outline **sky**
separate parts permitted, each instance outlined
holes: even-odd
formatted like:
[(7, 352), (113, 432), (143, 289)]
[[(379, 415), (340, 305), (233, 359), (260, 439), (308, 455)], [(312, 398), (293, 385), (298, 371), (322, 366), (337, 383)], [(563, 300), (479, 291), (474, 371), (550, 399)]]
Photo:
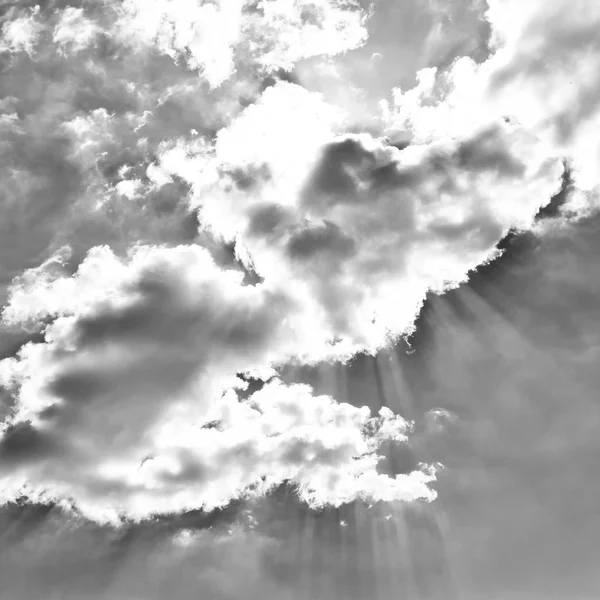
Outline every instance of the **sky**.
[(600, 6), (595, 0), (92, 0), (4, 1), (0, 10), (0, 600), (182, 600), (201, 598), (211, 600), (589, 600), (600, 597), (598, 536), (600, 532), (599, 308)]

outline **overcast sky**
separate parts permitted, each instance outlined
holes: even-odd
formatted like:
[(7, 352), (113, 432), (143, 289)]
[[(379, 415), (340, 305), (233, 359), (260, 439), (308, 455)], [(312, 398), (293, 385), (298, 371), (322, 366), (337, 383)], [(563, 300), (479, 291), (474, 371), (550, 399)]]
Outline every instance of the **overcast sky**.
[(599, 302), (600, 6), (596, 0), (96, 0), (32, 2), (0, 1), (0, 594), (0, 600), (74, 599), (449, 600), (589, 600), (600, 597), (600, 510)]

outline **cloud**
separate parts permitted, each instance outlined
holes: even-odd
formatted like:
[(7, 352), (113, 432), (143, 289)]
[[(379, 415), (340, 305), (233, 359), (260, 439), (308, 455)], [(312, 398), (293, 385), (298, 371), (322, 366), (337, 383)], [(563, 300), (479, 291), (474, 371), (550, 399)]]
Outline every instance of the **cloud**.
[(1, 28), (2, 36), (2, 41), (0, 44), (0, 52), (7, 52), (11, 53), (24, 52), (31, 56), (33, 55), (35, 46), (43, 27), (37, 19), (39, 12), (39, 5), (28, 11), (24, 11), (15, 18), (11, 19), (11, 14), (15, 11), (8, 11), (8, 17), (4, 21)]
[[(541, 3), (491, 2), (487, 14), (494, 54), (484, 63), (462, 58), (446, 71), (422, 70), (413, 90), (397, 91), (367, 133), (356, 131), (354, 118), (346, 109), (281, 75), (309, 57), (326, 57), (334, 73), (342, 73), (331, 59), (365, 43), (367, 14), (353, 1), (203, 2), (126, 0), (103, 11), (88, 5), (10, 11), (4, 22), (0, 169), (6, 184), (0, 196), (2, 283), (13, 280), (3, 312), (4, 326), (38, 335), (0, 365), (7, 414), (0, 435), (1, 477), (6, 501), (25, 491), (33, 497), (74, 503), (88, 516), (102, 520), (220, 507), (236, 498), (264, 493), (288, 481), (311, 507), (357, 500), (433, 500), (434, 471), (426, 467), (393, 477), (378, 472), (382, 444), (408, 442), (410, 424), (386, 410), (373, 418), (369, 412), (278, 380), (277, 369), (290, 362), (313, 365), (324, 360), (346, 360), (359, 351), (373, 353), (411, 330), (425, 297), (460, 285), (475, 268), (498, 257), (497, 243), (511, 230), (528, 229), (559, 188), (566, 161), (580, 191), (595, 186), (592, 172), (595, 75), (591, 30), (577, 11), (565, 15), (566, 32), (551, 49), (538, 23), (556, 30), (568, 5), (560, 1), (543, 14)], [(555, 65), (551, 81), (563, 92), (547, 94), (549, 84), (531, 57), (535, 49)], [(479, 14), (457, 2), (444, 18)], [(430, 39), (430, 56), (454, 55), (445, 45)], [(248, 390), (247, 377), (261, 382), (262, 389)], [(567, 93), (566, 76), (577, 82)]]
[(392, 87), (412, 87), (416, 71), (434, 66), (442, 70), (449, 68), (457, 57), (467, 56), (479, 63), (489, 56), (490, 25), (483, 17), (488, 4), (483, 0), (406, 0), (400, 3), (389, 0), (368, 1), (362, 0), (361, 5), (370, 12), (366, 25), (368, 39), (359, 47), (334, 57), (318, 56), (301, 60), (294, 67), (295, 80), (311, 91), (322, 93), (327, 101), (343, 108), (348, 112), (350, 123), (349, 132), (366, 131), (378, 133), (385, 127), (384, 114), (381, 109), (381, 99), (388, 99)]
[[(4, 301), (6, 285), (23, 270), (42, 262), (63, 245), (70, 245), (74, 269), (91, 246), (107, 244), (122, 255), (134, 243), (157, 243), (176, 244), (195, 240), (198, 236), (196, 218), (186, 199), (190, 186), (176, 177), (158, 185), (145, 175), (162, 141), (181, 135), (213, 136), (243, 105), (260, 93), (261, 81), (253, 75), (241, 76), (223, 85), (220, 94), (213, 93), (199, 75), (148, 48), (144, 51), (120, 45), (113, 34), (115, 13), (86, 4), (81, 7), (44, 4), (41, 8), (6, 11), (2, 26), (11, 49), (2, 55), (3, 75), (0, 85), (0, 127), (3, 133), (0, 148), (0, 170), (6, 185), (0, 195), (1, 234), (0, 296)], [(24, 19), (36, 33), (25, 48), (10, 31), (21, 26)]]
[(61, 12), (58, 22), (54, 28), (52, 41), (57, 44), (64, 53), (71, 53), (80, 51), (92, 45), (97, 37), (103, 32), (101, 27), (95, 22), (85, 16), (84, 9), (68, 6), (65, 10)]
[(11, 499), (26, 489), (33, 497), (72, 500), (87, 517), (115, 520), (121, 513), (136, 518), (195, 509), (215, 509), (242, 495), (262, 493), (287, 482), (298, 487), (299, 495), (312, 505), (339, 504), (358, 498), (397, 499), (434, 498), (427, 484), (435, 476), (426, 470), (391, 478), (377, 473), (377, 449), (384, 440), (405, 442), (409, 424), (388, 411), (372, 419), (368, 410), (337, 403), (329, 397), (314, 397), (307, 386), (286, 386), (274, 381), (241, 402), (234, 390), (245, 386), (235, 373), (253, 372), (268, 378), (272, 367), (293, 357), (303, 340), (286, 324), (293, 314), (290, 299), (261, 285), (241, 286), (242, 272), (218, 268), (206, 250), (196, 246), (170, 248), (138, 248), (126, 263), (104, 248), (92, 250), (74, 277), (55, 275), (49, 270), (27, 274), (14, 288), (3, 316), (8, 323), (53, 320), (45, 329), (45, 342), (25, 345), (16, 358), (2, 361), (2, 384), (17, 397), (11, 416), (5, 424), (0, 447), (4, 500)]
[(117, 28), (123, 40), (153, 47), (160, 52), (176, 60), (187, 54), (186, 61), (190, 68), (202, 70), (203, 74), (212, 85), (218, 85), (230, 76), (234, 70), (233, 47), (241, 38), (241, 24), (243, 0), (224, 3), (183, 2), (179, 0), (162, 0), (151, 4), (135, 0), (126, 0), (119, 9), (120, 17), (117, 22)]
[(598, 124), (598, 42), (595, 32), (600, 22), (600, 9), (596, 3), (585, 0), (576, 4), (563, 0), (549, 4), (533, 0), (526, 2), (491, 0), (485, 16), (492, 28), (491, 40), (494, 52), (488, 60), (478, 65), (468, 58), (459, 59), (448, 72), (438, 74), (435, 69), (421, 71), (418, 86), (406, 91), (396, 90), (393, 113), (396, 127), (409, 130), (416, 140), (431, 140), (445, 135), (460, 136), (500, 117), (510, 118), (550, 145), (556, 155), (564, 155), (573, 167), (575, 180), (579, 193), (574, 195), (573, 208), (581, 208), (581, 203), (594, 205), (595, 190), (598, 185), (596, 166), (600, 149), (592, 133)]
[(210, 2), (174, 0), (162, 0), (150, 4), (141, 0), (126, 0), (118, 10), (119, 16), (116, 25), (118, 34), (123, 42), (152, 47), (177, 61), (183, 59), (191, 69), (198, 69), (213, 88), (220, 85), (232, 75), (240, 64), (261, 67), (268, 72), (280, 69), (290, 70), (298, 60), (315, 55), (335, 55), (361, 45), (366, 40), (365, 15), (354, 0), (319, 0), (315, 2), (282, 0), (275, 2), (237, 0), (224, 2)]
[(255, 44), (253, 37), (257, 37), (260, 49), (260, 63), (269, 69), (278, 68), (289, 70), (299, 60), (315, 56), (333, 56), (361, 46), (367, 39), (366, 21), (368, 16), (354, 0), (326, 0), (293, 2), (286, 0), (282, 2), (258, 2), (252, 13), (252, 19), (248, 25), (245, 33), (250, 35), (251, 45)]
[(487, 58), (490, 30), (489, 23), (482, 17), (488, 6), (486, 0), (452, 0), (447, 2), (440, 0), (427, 0), (421, 3), (426, 5), (434, 18), (434, 23), (426, 38), (425, 45), (428, 66), (438, 65), (442, 67), (448, 66), (452, 59), (458, 56), (467, 56), (471, 55), (474, 60), (480, 61)]
[[(400, 149), (368, 134), (344, 134), (344, 117), (318, 95), (290, 83), (278, 83), (217, 136), (214, 144), (198, 148), (182, 142), (161, 155), (158, 169), (179, 175), (193, 185), (191, 200), (198, 208), (202, 226), (236, 244), (238, 255), (271, 285), (293, 292), (326, 335), (330, 349), (322, 348), (321, 354), (335, 357), (359, 350), (373, 351), (410, 329), (428, 290), (440, 291), (464, 281), (470, 270), (498, 255), (495, 246), (511, 228), (529, 228), (540, 208), (548, 203), (560, 185), (563, 166), (545, 144), (519, 126), (499, 120), (459, 139), (449, 137)], [(245, 172), (244, 186), (232, 182), (232, 173)]]
[[(7, 401), (0, 445), (6, 501), (27, 490), (31, 497), (73, 502), (90, 517), (115, 519), (121, 513), (137, 518), (194, 507), (215, 508), (255, 488), (256, 493), (290, 480), (310, 504), (343, 502), (363, 495), (385, 498), (433, 497), (427, 485), (434, 475), (421, 471), (401, 481), (377, 474), (377, 445), (386, 438), (404, 442), (408, 425), (390, 413), (371, 420), (367, 412), (324, 398), (313, 398), (308, 388), (288, 388), (275, 382), (242, 401), (235, 393), (246, 385), (236, 374), (247, 372), (267, 380), (277, 365), (293, 358), (314, 361), (327, 341), (290, 290), (246, 284), (244, 270), (222, 268), (231, 264), (206, 232), (195, 231), (193, 213), (186, 200), (195, 163), (185, 170), (188, 153), (209, 147), (211, 138), (221, 129), (221, 146), (232, 152), (230, 166), (220, 165), (236, 190), (251, 191), (254, 177), (271, 177), (260, 165), (249, 177), (254, 155), (242, 166), (223, 126), (259, 93), (261, 83), (253, 74), (238, 76), (229, 67), (242, 26), (210, 4), (199, 6), (195, 24), (176, 2), (149, 7), (128, 2), (115, 12), (97, 13), (87, 6), (10, 13), (4, 26), (9, 53), (4, 87), (14, 95), (3, 99), (4, 161), (8, 185), (1, 204), (8, 235), (24, 244), (2, 261), (6, 281), (16, 275), (3, 314), (3, 326), (40, 336), (0, 365)], [(256, 17), (274, 7), (257, 6), (243, 17), (258, 42), (244, 46), (245, 60), (271, 72), (311, 53), (338, 53), (362, 42), (362, 13), (349, 3), (313, 5), (280, 5), (268, 19)], [(178, 220), (187, 223), (186, 242), (203, 240), (211, 249), (176, 245)], [(206, 27), (206, 15), (230, 22), (231, 37), (215, 36), (216, 27)], [(307, 404), (288, 432), (286, 416), (298, 401)], [(317, 125), (303, 131), (308, 148), (320, 142)], [(226, 426), (204, 429), (217, 412)], [(209, 49), (218, 62), (193, 62)], [(304, 254), (310, 237), (290, 248)], [(275, 45), (268, 27), (281, 31)], [(151, 160), (159, 152), (161, 170)], [(298, 94), (297, 106), (311, 96)], [(180, 64), (181, 51), (191, 59)], [(219, 95), (209, 88), (221, 83)]]
[[(221, 78), (219, 90), (211, 90), (208, 80), (171, 52), (164, 53), (167, 37), (155, 37), (142, 21), (147, 18), (165, 28), (171, 20), (183, 27), (205, 27), (209, 53), (191, 43), (202, 55), (221, 60), (230, 42), (219, 27), (206, 26), (205, 13), (216, 16), (219, 25), (231, 22), (231, 11), (243, 10), (228, 4), (217, 11), (212, 3), (197, 5), (199, 21), (190, 20), (189, 9), (176, 1), (151, 4), (130, 2), (100, 10), (90, 3), (69, 6), (59, 3), (7, 10), (1, 24), (4, 35), (2, 97), (2, 129), (9, 129), (1, 147), (3, 175), (8, 186), (0, 203), (3, 223), (12, 230), (2, 237), (6, 246), (1, 254), (7, 257), (1, 274), (3, 288), (19, 271), (45, 259), (65, 243), (72, 247), (75, 267), (91, 246), (107, 244), (123, 254), (134, 243), (179, 243), (195, 240), (195, 217), (185, 200), (190, 187), (177, 178), (164, 180), (162, 186), (148, 179), (146, 172), (161, 144), (177, 136), (212, 137), (262, 92), (264, 74), (253, 67), (241, 69)], [(346, 18), (361, 20), (361, 12), (348, 5), (324, 5), (313, 26), (326, 28), (324, 40), (336, 40), (333, 30)], [(288, 6), (284, 14), (272, 18), (290, 31), (286, 38), (291, 44), (302, 32), (301, 5)], [(259, 44), (243, 60), (254, 65), (268, 51)], [(52, 173), (67, 169), (60, 178), (44, 182), (46, 163)], [(269, 22), (244, 13), (258, 30)], [(184, 43), (173, 40), (176, 52), (188, 52)], [(45, 189), (49, 200), (43, 202), (41, 189)], [(21, 192), (24, 198), (18, 203), (14, 200)], [(234, 38), (241, 43), (241, 29)], [(304, 40), (299, 47), (309, 52)]]
[[(25, 267), (33, 265), (50, 243), (61, 219), (65, 217), (69, 206), (74, 201), (81, 182), (81, 172), (68, 156), (69, 142), (66, 136), (50, 127), (40, 119), (33, 117), (20, 118), (15, 111), (0, 116), (0, 128), (2, 135), (0, 146), (0, 170), (4, 184), (0, 193), (0, 251), (2, 255), (1, 280), (5, 284)], [(9, 99), (6, 103), (10, 108), (17, 103)]]

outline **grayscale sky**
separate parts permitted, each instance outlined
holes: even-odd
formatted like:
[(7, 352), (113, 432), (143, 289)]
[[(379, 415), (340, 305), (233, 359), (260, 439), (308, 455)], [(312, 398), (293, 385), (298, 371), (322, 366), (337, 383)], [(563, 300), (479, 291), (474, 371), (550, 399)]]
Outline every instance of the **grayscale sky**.
[(3, 1), (0, 8), (0, 600), (590, 600), (600, 597), (600, 466), (600, 370), (600, 201), (600, 4), (595, 0), (93, 0)]

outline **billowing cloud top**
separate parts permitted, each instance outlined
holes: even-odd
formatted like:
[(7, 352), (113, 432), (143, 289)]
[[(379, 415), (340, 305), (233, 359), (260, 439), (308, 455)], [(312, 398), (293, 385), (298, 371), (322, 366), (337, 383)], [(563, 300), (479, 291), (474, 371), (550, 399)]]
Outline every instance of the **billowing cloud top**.
[[(389, 477), (378, 468), (383, 443), (410, 443), (411, 424), (384, 408), (378, 415), (278, 380), (278, 369), (286, 364), (348, 359), (358, 352), (374, 352), (410, 332), (427, 292), (440, 293), (465, 281), (470, 271), (498, 256), (497, 243), (512, 229), (527, 229), (560, 187), (565, 161), (573, 168), (575, 193), (570, 206), (593, 206), (599, 145), (591, 133), (600, 113), (593, 101), (598, 70), (591, 25), (600, 23), (600, 10), (592, 1), (552, 3), (491, 0), (485, 16), (492, 30), (493, 53), (486, 62), (460, 59), (444, 70), (420, 70), (415, 88), (380, 99), (376, 130), (361, 130), (352, 111), (304, 85), (293, 69), (309, 59), (330, 67), (368, 42), (369, 15), (353, 0), (192, 2), (124, 0), (118, 3), (15, 5), (2, 16), (0, 166), (5, 184), (0, 194), (4, 331), (25, 331), (32, 338), (0, 363), (0, 382), (6, 395), (0, 441), (1, 501), (21, 495), (56, 501), (101, 521), (220, 507), (237, 498), (263, 494), (283, 484), (292, 485), (310, 506), (337, 505), (360, 498), (378, 501), (433, 499), (434, 467)], [(263, 383), (259, 391), (247, 391), (249, 378)], [(546, 34), (560, 27), (558, 43)]]

